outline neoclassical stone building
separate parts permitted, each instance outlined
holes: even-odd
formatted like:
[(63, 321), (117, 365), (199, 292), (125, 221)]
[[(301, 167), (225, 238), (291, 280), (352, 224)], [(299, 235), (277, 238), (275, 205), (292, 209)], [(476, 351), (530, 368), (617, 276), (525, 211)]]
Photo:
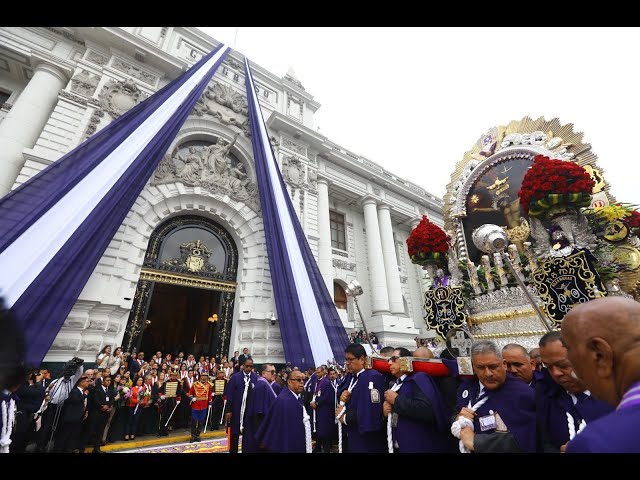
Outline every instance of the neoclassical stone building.
[[(256, 362), (285, 360), (274, 302), (248, 124), (242, 53), (232, 51), (216, 74), (109, 245), (44, 360), (59, 363), (75, 355), (91, 361), (104, 344), (170, 351), (177, 347), (203, 354), (231, 353), (248, 346)], [(294, 75), (277, 76), (255, 64), (254, 75), (264, 116), (287, 188), (318, 264), (348, 332), (361, 327), (352, 299), (345, 297), (344, 286), (356, 278), (366, 292), (358, 300), (368, 328), (384, 343), (411, 346), (416, 335), (429, 336), (422, 317), (422, 270), (410, 262), (404, 241), (423, 214), (442, 226), (442, 201), (415, 184), (332, 142), (314, 128), (314, 114), (320, 106)], [(0, 196), (17, 187), (179, 75), (219, 43), (196, 29), (179, 27), (0, 27)]]

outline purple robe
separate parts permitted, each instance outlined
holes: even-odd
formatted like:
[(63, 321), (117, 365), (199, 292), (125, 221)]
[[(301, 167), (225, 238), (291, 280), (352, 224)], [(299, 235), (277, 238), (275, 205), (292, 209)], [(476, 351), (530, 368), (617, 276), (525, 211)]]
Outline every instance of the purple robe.
[(280, 394), (283, 388), (282, 385), (278, 384), (278, 382), (274, 381), (270, 384), (272, 388), (277, 397)]
[(337, 405), (336, 398), (336, 392), (326, 374), (318, 383), (316, 387), (316, 397), (315, 401), (317, 406), (315, 410), (316, 414), (316, 432), (319, 439), (333, 438), (337, 433), (337, 425), (335, 421), (335, 409)]
[(272, 404), (255, 436), (258, 442), (270, 453), (306, 453), (306, 439), (303, 418), (303, 404), (289, 388), (284, 388), (280, 394)]
[(262, 376), (258, 376), (255, 386), (251, 391), (251, 398), (246, 408), (243, 434), (242, 449), (242, 453), (254, 453), (259, 452), (259, 444), (255, 438), (255, 433), (265, 415), (277, 397), (266, 379)]
[(583, 431), (574, 438), (567, 446), (566, 453), (640, 453), (640, 405), (636, 405), (616, 410), (588, 424)]
[(433, 416), (433, 423), (403, 415), (398, 415), (397, 427), (392, 428), (393, 440), (398, 442), (400, 453), (436, 453), (453, 452), (449, 430), (450, 424), (446, 406), (437, 387), (431, 377), (421, 372), (407, 375), (398, 391), (397, 403), (399, 397), (413, 397), (418, 388), (426, 396), (430, 403)]
[[(474, 422), (475, 435), (495, 433), (496, 429), (482, 431), (480, 427), (479, 418), (490, 415), (489, 410), (498, 413), (515, 439), (521, 452), (532, 453), (536, 452), (536, 411), (534, 390), (521, 380), (516, 379), (507, 374), (504, 385), (495, 390), (484, 390), (489, 398), (478, 410)], [(458, 411), (464, 407), (468, 407), (469, 401), (473, 407), (477, 400), (480, 387), (478, 380), (471, 380), (461, 384), (458, 390), (458, 397), (456, 405)]]
[[(386, 430), (386, 419), (381, 411), (384, 400), (384, 393), (387, 389), (383, 375), (377, 371), (372, 369), (363, 371), (359, 376), (357, 383), (351, 392), (351, 396), (347, 404), (347, 425), (343, 425), (343, 433), (348, 436), (347, 448), (349, 453), (387, 453)], [(347, 374), (338, 395), (349, 387), (353, 375)], [(349, 418), (355, 414), (355, 424), (349, 424)], [(372, 389), (368, 388), (371, 382)], [(372, 391), (377, 390), (377, 394)]]
[(568, 422), (566, 414), (568, 412), (574, 417), (574, 427), (577, 432), (582, 419), (588, 424), (613, 411), (613, 407), (607, 403), (596, 399), (591, 395), (584, 397), (578, 394), (578, 402), (574, 405), (571, 397), (562, 387), (555, 382), (545, 368), (539, 375), (535, 386), (536, 397), (537, 421), (543, 450), (547, 452), (559, 452), (561, 446), (569, 440)]
[[(238, 372), (233, 374), (225, 387), (224, 395), (227, 397), (227, 409), (232, 413), (231, 422), (231, 435), (240, 435), (240, 416), (242, 400), (244, 389), (244, 372)], [(245, 409), (245, 422), (250, 405), (252, 391), (255, 387), (257, 379), (257, 374), (253, 371), (250, 375), (250, 382)]]

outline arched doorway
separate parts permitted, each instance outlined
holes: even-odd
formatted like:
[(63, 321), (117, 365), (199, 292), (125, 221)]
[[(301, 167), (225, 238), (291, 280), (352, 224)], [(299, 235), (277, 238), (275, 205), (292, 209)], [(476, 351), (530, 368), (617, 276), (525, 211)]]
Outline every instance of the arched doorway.
[(172, 353), (180, 351), (197, 355), (220, 356), (228, 352), (235, 296), (238, 255), (236, 245), (229, 233), (214, 221), (203, 217), (188, 215), (170, 219), (158, 226), (151, 236), (123, 341), (125, 351), (137, 351)]

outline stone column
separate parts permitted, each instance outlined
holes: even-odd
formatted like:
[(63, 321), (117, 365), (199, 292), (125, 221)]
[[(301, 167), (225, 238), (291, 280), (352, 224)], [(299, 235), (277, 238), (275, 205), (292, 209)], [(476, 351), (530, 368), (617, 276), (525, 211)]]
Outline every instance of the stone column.
[(382, 253), (382, 247), (377, 212), (377, 203), (376, 199), (370, 196), (366, 196), (363, 200), (364, 215), (367, 241), (368, 245), (367, 249), (371, 287), (372, 288), (371, 295), (373, 309), (372, 314), (390, 314), (387, 282), (384, 261)]
[(389, 300), (389, 307), (392, 314), (397, 315), (405, 315), (399, 271), (398, 266), (391, 219), (390, 214), (390, 205), (383, 203), (377, 206), (377, 209), (383, 257), (384, 261)]
[(19, 173), (24, 163), (22, 152), (24, 148), (32, 148), (35, 144), (54, 108), (57, 102), (59, 92), (63, 89), (68, 81), (68, 75), (60, 68), (48, 63), (40, 62), (35, 65), (33, 76), (20, 95), (0, 125), (0, 198), (9, 192)]
[(318, 176), (317, 180), (318, 200), (317, 206), (318, 236), (318, 266), (332, 299), (334, 298), (332, 253), (330, 223), (329, 208), (329, 197), (328, 190), (329, 182), (325, 177)]

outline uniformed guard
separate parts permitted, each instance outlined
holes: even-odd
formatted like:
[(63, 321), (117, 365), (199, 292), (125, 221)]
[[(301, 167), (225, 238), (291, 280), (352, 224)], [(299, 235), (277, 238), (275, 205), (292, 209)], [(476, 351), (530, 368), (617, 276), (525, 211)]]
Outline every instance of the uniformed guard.
[(200, 434), (205, 423), (208, 411), (212, 401), (212, 385), (209, 381), (209, 374), (203, 371), (199, 380), (192, 385), (188, 393), (191, 403), (191, 437), (190, 442), (197, 442), (201, 441)]
[(219, 370), (217, 374), (217, 378), (214, 382), (213, 390), (212, 407), (210, 422), (211, 428), (214, 430), (218, 430), (223, 421), (223, 401), (224, 391), (227, 381), (225, 377), (225, 373), (223, 370)]
[(158, 436), (167, 436), (170, 423), (177, 407), (181, 401), (182, 391), (181, 382), (177, 381), (178, 371), (176, 370), (171, 370), (169, 380), (163, 383), (159, 390), (160, 398), (162, 402), (160, 409), (161, 416)]

